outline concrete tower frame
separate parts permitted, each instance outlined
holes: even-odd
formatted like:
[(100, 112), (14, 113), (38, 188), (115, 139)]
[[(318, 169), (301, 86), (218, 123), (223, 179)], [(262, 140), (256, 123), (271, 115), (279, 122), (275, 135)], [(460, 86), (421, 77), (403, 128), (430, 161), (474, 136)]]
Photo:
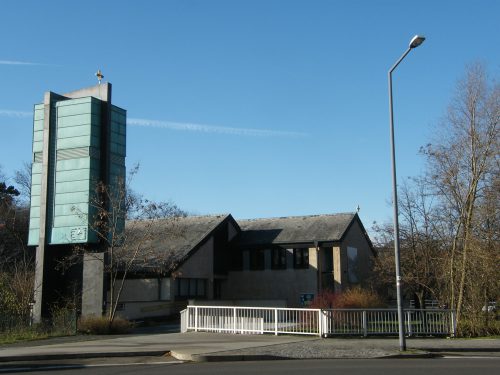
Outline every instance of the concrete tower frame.
[[(91, 200), (99, 182), (108, 186), (120, 178), (125, 179), (126, 133), (126, 111), (113, 105), (111, 101), (112, 85), (108, 82), (61, 95), (51, 92), (45, 92), (43, 104), (35, 105), (33, 140), (32, 187), (30, 218), (29, 245), (36, 246), (36, 262), (33, 318), (36, 323), (43, 318), (50, 317), (52, 306), (61, 304), (61, 300), (72, 300), (83, 315), (101, 315), (106, 305), (106, 292), (104, 271), (106, 248), (92, 229), (93, 210)], [(70, 254), (74, 246), (83, 244), (87, 250), (80, 262), (64, 270), (57, 268), (63, 258)]]

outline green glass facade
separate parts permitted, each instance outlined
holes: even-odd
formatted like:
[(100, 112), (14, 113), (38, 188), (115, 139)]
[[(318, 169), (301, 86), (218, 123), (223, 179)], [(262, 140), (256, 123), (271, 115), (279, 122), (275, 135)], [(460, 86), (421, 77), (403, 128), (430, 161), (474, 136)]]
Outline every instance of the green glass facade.
[[(73, 99), (64, 99), (52, 101), (50, 108), (50, 119), (48, 135), (48, 147), (44, 147), (44, 104), (34, 106), (32, 183), (29, 238), (28, 244), (35, 246), (39, 244), (40, 232), (40, 208), (42, 185), (43, 153), (44, 148), (49, 155), (45, 159), (47, 163), (46, 200), (46, 243), (51, 245), (85, 243), (98, 243), (97, 234), (91, 229), (95, 218), (95, 198), (97, 183), (104, 180), (112, 190), (118, 181), (123, 181), (125, 177), (126, 133), (126, 111), (115, 106), (111, 106), (110, 129), (102, 130), (105, 107), (100, 99), (89, 96)], [(109, 157), (108, 161), (103, 163), (102, 157)], [(107, 135), (103, 143), (103, 134)]]

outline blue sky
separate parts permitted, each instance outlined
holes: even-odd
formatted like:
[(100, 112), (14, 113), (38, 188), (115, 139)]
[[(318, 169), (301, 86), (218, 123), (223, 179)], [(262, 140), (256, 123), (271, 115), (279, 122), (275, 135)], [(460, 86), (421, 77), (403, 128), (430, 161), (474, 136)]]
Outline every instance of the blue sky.
[(186, 0), (180, 1), (15, 1), (0, 3), (0, 135), (0, 164), (5, 175), (10, 175), (31, 158), (32, 106), (42, 101), (45, 90), (61, 93), (96, 84), (95, 73), (99, 67), (113, 87), (113, 103), (128, 110), (127, 165), (142, 165), (133, 187), (154, 200), (171, 200), (193, 214), (231, 213), (237, 218), (246, 218), (350, 212), (360, 205), (360, 216), (368, 229), (373, 221), (391, 220), (391, 187), (387, 71), (405, 50), (413, 34), (426, 35), (425, 43), (411, 53), (394, 73), (394, 95), (398, 174), (399, 180), (419, 174), (424, 166), (417, 149), (428, 142), (433, 128), (442, 117), (467, 62), (484, 61), (494, 77), (499, 75), (500, 0), (457, 1), (370, 1)]

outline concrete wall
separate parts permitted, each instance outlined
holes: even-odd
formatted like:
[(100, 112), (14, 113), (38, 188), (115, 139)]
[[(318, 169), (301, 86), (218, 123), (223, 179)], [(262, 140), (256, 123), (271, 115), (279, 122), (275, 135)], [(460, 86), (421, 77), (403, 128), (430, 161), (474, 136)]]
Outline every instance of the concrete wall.
[(123, 318), (130, 319), (140, 319), (158, 317), (166, 317), (178, 314), (183, 309), (187, 306), (187, 301), (180, 302), (166, 301), (143, 301), (141, 302), (125, 302), (119, 305), (120, 309), (117, 311), (117, 315)]
[(103, 275), (104, 269), (104, 253), (93, 253), (89, 254), (85, 254), (83, 260), (82, 291), (82, 303), (81, 310), (82, 316), (91, 316), (89, 315), (101, 316), (103, 311), (104, 297), (104, 291), (103, 293), (104, 283)]
[[(335, 275), (336, 279), (343, 290), (344, 289), (353, 285), (363, 285), (371, 275), (372, 264), (373, 260), (373, 254), (359, 224), (355, 221), (348, 232), (344, 240), (339, 248), (337, 248), (337, 261), (341, 267), (336, 267), (340, 272)], [(348, 249), (349, 247), (357, 249), (357, 265), (355, 268), (355, 272), (357, 275), (357, 281), (350, 279), (349, 274), (349, 268)]]
[[(157, 301), (160, 299), (159, 292), (159, 280), (156, 278), (149, 278), (147, 279), (129, 279), (124, 281), (124, 285), (123, 290), (120, 297), (120, 302), (135, 301)], [(117, 286), (119, 287), (119, 281)]]
[(293, 269), (293, 252), (291, 248), (287, 252), (287, 269), (279, 270), (270, 269), (267, 259), (271, 257), (266, 253), (266, 269), (261, 271), (247, 270), (229, 272), (227, 280), (222, 283), (222, 300), (262, 300), (285, 301), (287, 306), (292, 307), (300, 307), (300, 295), (306, 293), (317, 294), (318, 283), (317, 280), (317, 255), (315, 248), (309, 249), (309, 269)]
[[(181, 278), (188, 278), (207, 279), (206, 290), (208, 300), (213, 298), (213, 291), (214, 269), (213, 255), (214, 251), (213, 246), (214, 241), (212, 236), (180, 267), (179, 267), (176, 273), (176, 277)], [(175, 295), (174, 284), (172, 281), (172, 295)]]
[(175, 283), (171, 278), (146, 278), (144, 279), (127, 279), (124, 283), (124, 288), (120, 297), (117, 313), (118, 316), (129, 319), (139, 319), (151, 317), (163, 317), (175, 314), (187, 305), (187, 301), (175, 302), (172, 295), (171, 285)]

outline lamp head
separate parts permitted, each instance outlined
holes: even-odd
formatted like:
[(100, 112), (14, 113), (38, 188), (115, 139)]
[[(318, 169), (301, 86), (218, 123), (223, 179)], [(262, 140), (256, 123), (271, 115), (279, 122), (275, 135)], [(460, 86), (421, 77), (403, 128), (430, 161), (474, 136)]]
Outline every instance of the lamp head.
[(415, 48), (419, 46), (425, 41), (425, 37), (423, 36), (415, 35), (411, 40), (409, 46), (411, 49)]

